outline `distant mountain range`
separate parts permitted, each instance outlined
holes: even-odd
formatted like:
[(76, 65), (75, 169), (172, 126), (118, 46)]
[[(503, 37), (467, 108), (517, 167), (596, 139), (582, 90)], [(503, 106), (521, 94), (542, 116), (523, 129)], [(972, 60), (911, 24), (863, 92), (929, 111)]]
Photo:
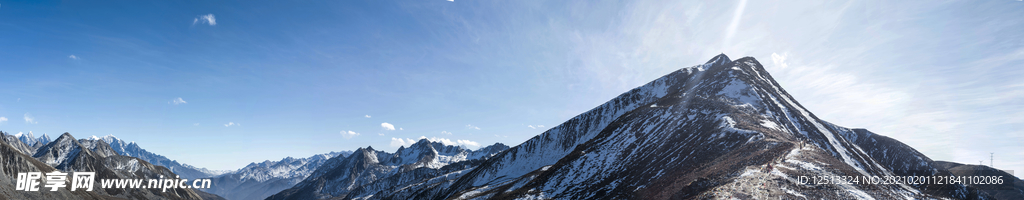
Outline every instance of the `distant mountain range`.
[(415, 187), (430, 183), (431, 179), (456, 174), (460, 174), (480, 164), (484, 160), (509, 148), (505, 144), (497, 143), (475, 151), (456, 146), (447, 145), (426, 139), (422, 139), (408, 147), (400, 147), (394, 154), (376, 150), (371, 147), (360, 148), (347, 157), (336, 157), (329, 160), (310, 176), (298, 184), (266, 199), (324, 199), (331, 198), (352, 199), (369, 198), (385, 196), (397, 191), (396, 189)]
[(343, 158), (351, 154), (352, 150), (342, 152), (333, 152), (315, 155), (307, 158), (296, 158), (288, 157), (278, 161), (266, 161), (259, 163), (252, 163), (241, 169), (215, 177), (212, 182), (218, 185), (205, 191), (213, 193), (232, 200), (249, 199), (263, 199), (295, 185), (307, 177), (326, 161), (332, 158), (339, 157)]
[(134, 142), (126, 142), (112, 135), (108, 135), (101, 138), (94, 136), (87, 139), (92, 140), (101, 140), (108, 144), (113, 150), (119, 154), (139, 158), (153, 164), (166, 167), (176, 174), (183, 178), (192, 179), (213, 177), (219, 175), (230, 172), (231, 171), (225, 171), (209, 170), (205, 168), (200, 168), (185, 164), (180, 163), (175, 160), (172, 160), (160, 155), (147, 151)]

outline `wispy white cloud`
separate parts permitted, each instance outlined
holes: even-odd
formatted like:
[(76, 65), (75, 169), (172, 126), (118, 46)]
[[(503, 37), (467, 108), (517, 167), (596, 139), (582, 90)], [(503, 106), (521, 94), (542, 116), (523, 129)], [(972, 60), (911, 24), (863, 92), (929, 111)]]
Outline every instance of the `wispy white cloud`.
[(546, 126), (542, 125), (528, 125), (526, 126), (532, 129), (540, 128), (544, 128)]
[(406, 138), (406, 139), (392, 137), (391, 139), (390, 146), (394, 147), (407, 146), (415, 143), (417, 141), (415, 140)]
[(383, 129), (391, 131), (396, 130), (395, 126), (392, 124), (385, 122), (380, 124)]
[(28, 113), (25, 113), (24, 116), (24, 121), (29, 124), (35, 124), (39, 123)]
[(225, 127), (236, 126), (240, 126), (240, 124), (232, 122), (228, 122), (230, 123), (224, 124)]
[(373, 118), (369, 115), (366, 115), (363, 117), (368, 118)]
[(211, 26), (215, 26), (216, 24), (216, 20), (214, 15), (212, 14), (208, 14), (206, 15), (201, 15), (195, 18), (194, 17), (193, 25), (197, 24), (207, 24)]
[(788, 55), (789, 54), (786, 54), (780, 55), (776, 53), (772, 53), (771, 57), (774, 65), (777, 67), (781, 70), (783, 70), (787, 68), (788, 67), (788, 63), (785, 62), (785, 60)]
[(9, 120), (5, 117), (0, 117), (0, 122), (5, 122)]
[(442, 131), (441, 134), (446, 135), (452, 135), (452, 133), (447, 131)]
[(466, 129), (470, 129), (481, 130), (479, 127), (471, 125), (472, 124), (468, 124), (464, 127), (466, 127)]
[(195, 126), (199, 126), (201, 124), (199, 123), (194, 123), (193, 125)]
[(352, 131), (341, 131), (340, 134), (346, 139), (351, 139), (353, 137), (360, 135), (359, 133)]
[(75, 55), (71, 55), (67, 57), (74, 60), (78, 60), (80, 58)]
[(475, 148), (481, 145), (477, 142), (469, 140), (462, 140), (458, 139), (454, 140), (446, 138), (431, 137), (429, 138), (425, 136), (422, 136), (417, 139), (404, 138), (406, 139), (392, 137), (390, 144), (392, 147), (405, 146), (413, 144), (420, 140), (425, 139), (432, 142), (438, 142), (446, 145), (459, 146), (470, 147)]
[(185, 101), (180, 97), (176, 98), (171, 100), (173, 101), (169, 102), (170, 103), (176, 105), (183, 104), (187, 104), (187, 102)]
[(453, 140), (445, 138), (432, 137), (428, 138), (425, 136), (421, 136), (417, 141), (420, 139), (426, 139), (429, 141), (442, 143), (446, 145), (461, 146), (474, 147), (478, 147), (481, 145), (477, 142), (468, 140)]

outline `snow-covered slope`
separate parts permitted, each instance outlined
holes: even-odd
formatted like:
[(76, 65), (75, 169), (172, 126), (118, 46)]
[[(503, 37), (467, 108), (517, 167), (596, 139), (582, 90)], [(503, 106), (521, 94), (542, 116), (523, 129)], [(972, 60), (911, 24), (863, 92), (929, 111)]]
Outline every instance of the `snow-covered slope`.
[(241, 169), (215, 177), (211, 182), (217, 186), (204, 191), (216, 194), (230, 200), (262, 199), (286, 189), (290, 188), (310, 175), (315, 170), (326, 161), (334, 157), (340, 157), (344, 158), (352, 153), (351, 151), (346, 151), (342, 152), (332, 152), (323, 154), (319, 154), (306, 158), (296, 158), (288, 157), (278, 161), (266, 161), (259, 163), (252, 163)]
[(152, 153), (142, 148), (136, 142), (126, 142), (112, 135), (108, 135), (103, 137), (92, 136), (86, 140), (101, 140), (108, 144), (112, 150), (120, 155), (129, 156), (139, 158), (155, 165), (166, 167), (183, 178), (192, 179), (213, 177), (231, 171), (217, 170), (211, 170), (204, 168), (197, 167), (182, 163), (181, 163), (158, 154)]
[(392, 192), (399, 188), (421, 183), (429, 179), (456, 171), (461, 171), (470, 169), (481, 161), (508, 148), (507, 146), (499, 143), (474, 151), (456, 146), (445, 145), (440, 142), (434, 142), (427, 139), (422, 139), (407, 148), (403, 146), (393, 154), (375, 150), (371, 147), (360, 148), (347, 157), (336, 157), (329, 160), (310, 176), (298, 184), (291, 188), (269, 197), (266, 199), (310, 199), (343, 198), (351, 199), (368, 198)]
[(755, 59), (748, 57), (733, 61), (724, 55), (719, 55), (704, 64), (676, 71), (626, 93), (592, 110), (582, 114), (486, 161), (451, 184), (422, 190), (413, 196), (432, 199), (522, 198), (589, 199), (600, 198), (623, 199), (724, 199), (731, 198), (836, 199), (979, 198), (978, 194), (964, 185), (884, 185), (862, 184), (840, 185), (806, 185), (798, 183), (797, 176), (835, 176), (938, 175), (949, 173), (936, 168), (927, 157), (896, 141), (884, 144), (865, 143), (861, 140), (870, 136), (820, 120), (803, 107), (779, 86)]

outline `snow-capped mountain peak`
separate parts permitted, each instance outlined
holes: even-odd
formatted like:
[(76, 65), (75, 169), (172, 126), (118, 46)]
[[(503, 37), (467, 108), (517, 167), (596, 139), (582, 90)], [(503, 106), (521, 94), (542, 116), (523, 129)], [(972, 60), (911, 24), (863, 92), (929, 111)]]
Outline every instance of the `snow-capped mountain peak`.
[(183, 178), (192, 179), (213, 177), (230, 171), (218, 170), (211, 170), (177, 162), (176, 160), (172, 160), (164, 156), (150, 152), (142, 148), (135, 142), (126, 142), (111, 134), (102, 137), (92, 136), (87, 139), (93, 141), (102, 141), (108, 144), (112, 150), (120, 155), (136, 157), (151, 163), (152, 164), (166, 167)]
[(708, 67), (715, 66), (724, 66), (730, 62), (732, 62), (732, 60), (730, 60), (728, 56), (723, 53), (714, 57), (708, 61), (704, 64), (700, 66), (701, 68), (706, 70)]
[(51, 141), (50, 139), (45, 133), (38, 137), (35, 137), (33, 132), (29, 130), (28, 134), (20, 132), (16, 134), (13, 135), (25, 144), (32, 147), (38, 147), (46, 144), (50, 142)]
[(44, 144), (46, 144), (52, 141), (48, 135), (44, 133), (40, 136), (39, 137), (37, 142), (41, 143), (41, 145)]

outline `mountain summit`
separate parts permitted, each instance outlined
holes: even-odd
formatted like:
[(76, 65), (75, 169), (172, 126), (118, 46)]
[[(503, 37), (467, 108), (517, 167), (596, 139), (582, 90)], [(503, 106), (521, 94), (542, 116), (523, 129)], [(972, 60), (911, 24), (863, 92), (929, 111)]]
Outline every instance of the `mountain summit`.
[(882, 185), (878, 184), (812, 185), (799, 183), (798, 177), (835, 176), (941, 175), (949, 173), (935, 167), (935, 163), (922, 154), (899, 142), (864, 130), (852, 130), (823, 121), (802, 106), (777, 83), (755, 58), (746, 57), (733, 61), (722, 53), (702, 65), (681, 69), (628, 92), (491, 159), (432, 197), (437, 199), (450, 198), (549, 198), (588, 199), (597, 197), (617, 199), (764, 198), (858, 199), (947, 198), (976, 198), (978, 194), (962, 185)]

